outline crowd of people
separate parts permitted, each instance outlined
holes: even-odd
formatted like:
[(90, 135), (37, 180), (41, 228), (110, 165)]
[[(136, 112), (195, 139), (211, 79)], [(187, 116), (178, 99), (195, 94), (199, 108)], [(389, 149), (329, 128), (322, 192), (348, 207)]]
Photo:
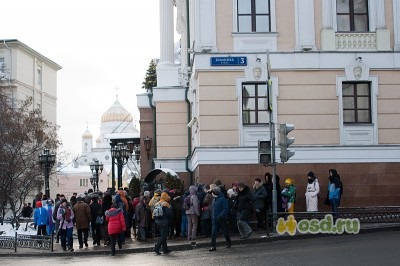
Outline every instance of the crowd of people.
[[(219, 179), (210, 184), (191, 186), (185, 193), (175, 189), (157, 189), (153, 191), (144, 190), (139, 197), (130, 198), (128, 188), (120, 189), (113, 194), (110, 189), (104, 192), (74, 193), (68, 201), (64, 194), (58, 194), (54, 201), (39, 192), (33, 203), (35, 210), (23, 209), (24, 216), (33, 211), (34, 223), (38, 235), (48, 235), (55, 234), (56, 243), (61, 243), (63, 251), (73, 251), (73, 231), (75, 226), (78, 240), (79, 248), (88, 247), (89, 236), (91, 236), (93, 246), (105, 245), (110, 246), (112, 256), (116, 254), (116, 246), (121, 249), (127, 238), (135, 237), (139, 241), (147, 241), (151, 238), (157, 239), (154, 249), (155, 254), (170, 253), (167, 240), (173, 238), (187, 239), (192, 245), (196, 245), (196, 238), (201, 237), (210, 238), (211, 252), (216, 250), (216, 237), (221, 232), (224, 236), (229, 249), (232, 244), (229, 232), (239, 233), (242, 240), (250, 237), (254, 230), (261, 230), (271, 226), (271, 219), (267, 219), (268, 214), (272, 213), (273, 178), (270, 173), (266, 173), (263, 180), (255, 178), (252, 187), (241, 181), (234, 182), (228, 189)], [(284, 189), (280, 187), (279, 176), (276, 175), (277, 211), (291, 213), (295, 211), (296, 189), (293, 179), (287, 177), (284, 182)], [(331, 205), (333, 214), (337, 217), (342, 189), (340, 178), (336, 170), (330, 169), (326, 203)], [(318, 203), (320, 188), (317, 177), (310, 171), (307, 175), (307, 183), (305, 195), (307, 211), (318, 211)], [(256, 220), (255, 226), (251, 226), (252, 220)]]

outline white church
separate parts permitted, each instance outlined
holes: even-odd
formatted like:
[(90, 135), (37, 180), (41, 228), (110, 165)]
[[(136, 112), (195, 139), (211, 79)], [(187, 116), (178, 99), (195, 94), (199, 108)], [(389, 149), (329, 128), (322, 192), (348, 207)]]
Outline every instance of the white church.
[[(66, 166), (60, 165), (56, 175), (52, 177), (57, 179), (52, 195), (56, 195), (56, 193), (63, 194), (69, 199), (74, 192), (78, 193), (83, 193), (93, 188), (91, 181), (93, 175), (90, 166), (97, 159), (103, 166), (103, 170), (99, 176), (99, 180), (98, 185), (99, 191), (103, 191), (112, 186), (112, 170), (111, 143), (127, 139), (140, 140), (140, 134), (137, 128), (133, 116), (119, 103), (118, 96), (112, 105), (102, 116), (100, 126), (100, 132), (95, 141), (94, 146), (93, 135), (88, 129), (83, 133), (81, 141), (82, 145), (82, 150), (80, 155), (70, 164)], [(122, 171), (122, 186), (126, 188), (132, 178), (140, 178), (140, 163), (136, 161), (135, 156), (131, 156), (123, 166)], [(117, 164), (114, 168), (115, 183), (117, 181)]]

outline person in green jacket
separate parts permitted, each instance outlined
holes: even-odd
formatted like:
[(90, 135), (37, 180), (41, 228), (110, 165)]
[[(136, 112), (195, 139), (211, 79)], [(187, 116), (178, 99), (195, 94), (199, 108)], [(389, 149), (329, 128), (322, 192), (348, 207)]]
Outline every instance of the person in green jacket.
[(286, 178), (285, 183), (285, 187), (282, 191), (282, 194), (281, 192), (283, 202), (286, 201), (287, 207), (286, 205), (286, 210), (289, 214), (294, 212), (296, 195), (296, 187), (295, 187), (292, 179), (290, 178)]

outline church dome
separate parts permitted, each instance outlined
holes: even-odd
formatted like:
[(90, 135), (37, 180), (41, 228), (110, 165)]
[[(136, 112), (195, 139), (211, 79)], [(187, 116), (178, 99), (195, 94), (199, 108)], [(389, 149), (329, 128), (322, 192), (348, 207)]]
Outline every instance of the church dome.
[(82, 138), (83, 139), (92, 139), (93, 136), (89, 130), (88, 129), (83, 133)]
[(133, 119), (130, 113), (120, 104), (118, 100), (116, 100), (112, 106), (104, 113), (102, 117), (101, 122), (116, 122), (114, 121), (120, 122), (124, 121), (129, 122), (133, 120)]

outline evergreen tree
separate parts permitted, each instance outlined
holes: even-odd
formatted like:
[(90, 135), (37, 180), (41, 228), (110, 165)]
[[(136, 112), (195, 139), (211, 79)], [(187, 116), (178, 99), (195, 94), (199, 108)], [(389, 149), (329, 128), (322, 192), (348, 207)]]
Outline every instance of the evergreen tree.
[(152, 59), (149, 66), (148, 70), (147, 70), (144, 82), (142, 82), (142, 88), (146, 90), (147, 92), (151, 92), (153, 87), (156, 87), (157, 85), (157, 76), (156, 69), (157, 63), (155, 59)]

